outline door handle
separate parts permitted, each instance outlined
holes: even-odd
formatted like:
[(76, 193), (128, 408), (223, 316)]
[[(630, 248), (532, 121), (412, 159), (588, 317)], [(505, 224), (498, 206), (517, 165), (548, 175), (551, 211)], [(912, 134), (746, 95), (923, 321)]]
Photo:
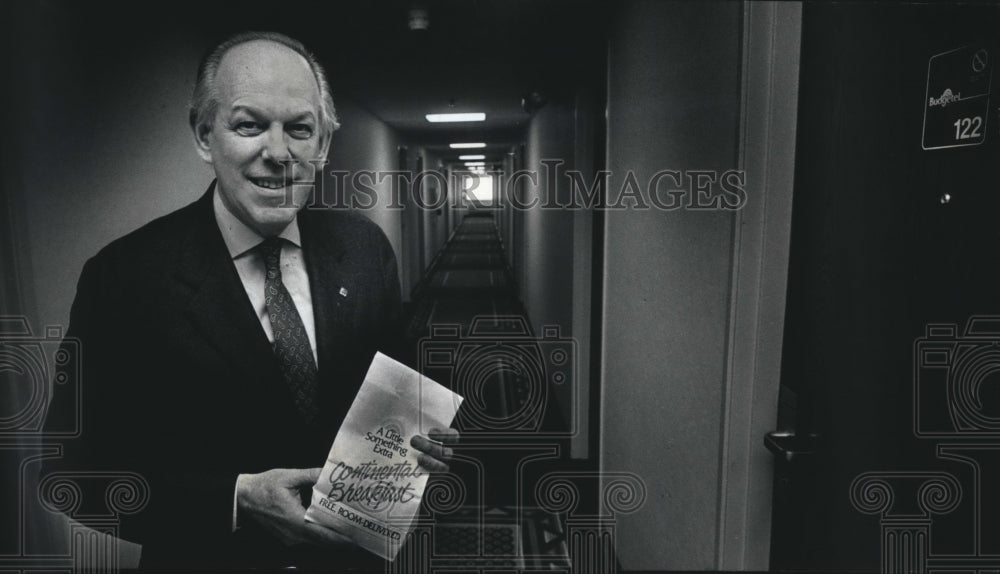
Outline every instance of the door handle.
[(765, 447), (776, 456), (788, 462), (792, 462), (815, 454), (819, 440), (819, 436), (813, 433), (797, 434), (793, 431), (774, 431), (765, 435), (764, 440)]

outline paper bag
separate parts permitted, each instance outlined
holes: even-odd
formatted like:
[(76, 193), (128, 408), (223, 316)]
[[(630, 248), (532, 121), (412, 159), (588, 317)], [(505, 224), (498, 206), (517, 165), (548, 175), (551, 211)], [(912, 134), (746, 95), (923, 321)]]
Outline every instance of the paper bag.
[(312, 495), (312, 502), (305, 515), (305, 520), (330, 528), (348, 537), (360, 546), (388, 560), (393, 560), (411, 528), (412, 519), (419, 506), (429, 475), (417, 462), (418, 452), (410, 446), (410, 439), (417, 434), (426, 436), (431, 428), (444, 429), (449, 427), (463, 398), (437, 383), (378, 352), (371, 364), (361, 387), (335, 439)]

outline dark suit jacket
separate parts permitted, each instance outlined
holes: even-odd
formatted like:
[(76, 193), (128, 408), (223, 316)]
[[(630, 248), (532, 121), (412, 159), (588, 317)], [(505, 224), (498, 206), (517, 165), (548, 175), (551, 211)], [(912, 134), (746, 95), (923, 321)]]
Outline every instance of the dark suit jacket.
[[(323, 429), (307, 429), (280, 379), (276, 360), (227, 251), (212, 211), (212, 186), (200, 200), (111, 243), (86, 263), (80, 278), (67, 335), (81, 341), (83, 435), (66, 443), (66, 457), (46, 466), (43, 473), (53, 469), (138, 471), (149, 482), (150, 500), (147, 509), (123, 520), (121, 537), (143, 543), (143, 565), (210, 566), (282, 566), (288, 561), (287, 550), (249, 524), (233, 535), (230, 528), (236, 475), (276, 468), (320, 468), (376, 350), (394, 353), (399, 334), (400, 298), (395, 256), (383, 232), (367, 219), (352, 213), (304, 209), (298, 217), (314, 308)], [(68, 415), (74, 406), (56, 390), (49, 420)]]

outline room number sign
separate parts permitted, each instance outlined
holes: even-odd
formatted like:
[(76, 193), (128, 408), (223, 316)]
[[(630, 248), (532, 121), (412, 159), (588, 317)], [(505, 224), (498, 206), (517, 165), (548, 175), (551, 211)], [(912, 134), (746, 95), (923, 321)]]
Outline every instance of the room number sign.
[(980, 145), (985, 141), (988, 116), (993, 54), (987, 49), (974, 46), (967, 46), (932, 56), (929, 61), (925, 97), (922, 148), (928, 150)]

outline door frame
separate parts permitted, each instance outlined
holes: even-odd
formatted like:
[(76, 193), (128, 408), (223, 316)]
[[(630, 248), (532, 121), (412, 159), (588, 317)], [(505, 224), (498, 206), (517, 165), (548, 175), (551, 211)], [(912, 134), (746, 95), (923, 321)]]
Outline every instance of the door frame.
[(740, 140), (738, 166), (744, 172), (747, 201), (734, 219), (733, 265), (730, 306), (729, 353), (725, 383), (719, 497), (717, 567), (722, 570), (767, 570), (769, 566), (773, 456), (764, 446), (763, 437), (776, 426), (788, 268), (794, 174), (802, 7), (801, 2), (745, 2), (743, 20)]

